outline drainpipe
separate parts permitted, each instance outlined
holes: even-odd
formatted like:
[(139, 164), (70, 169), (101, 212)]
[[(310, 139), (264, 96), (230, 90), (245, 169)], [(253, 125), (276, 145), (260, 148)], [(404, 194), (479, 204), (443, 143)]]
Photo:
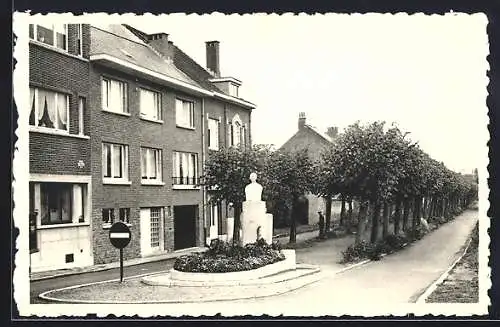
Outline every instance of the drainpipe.
[(251, 149), (252, 147), (252, 141), (251, 126), (252, 126), (251, 121), (251, 116), (253, 109), (250, 109), (249, 118), (248, 134), (249, 142), (248, 142)]
[[(201, 98), (201, 136), (202, 138), (201, 143), (202, 149), (201, 153), (202, 167), (202, 172), (204, 172), (205, 166), (205, 157), (206, 153), (205, 146), (205, 113), (204, 98)], [(202, 216), (203, 220), (204, 232), (203, 243), (206, 244), (207, 232), (206, 209), (206, 201), (207, 203), (206, 195), (206, 191), (205, 186), (201, 186), (202, 194)]]

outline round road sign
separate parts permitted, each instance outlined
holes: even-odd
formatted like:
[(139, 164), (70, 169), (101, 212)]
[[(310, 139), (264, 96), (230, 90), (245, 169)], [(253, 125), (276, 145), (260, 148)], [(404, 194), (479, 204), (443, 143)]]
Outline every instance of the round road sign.
[(115, 247), (119, 249), (122, 249), (126, 247), (129, 243), (131, 239), (131, 233), (129, 227), (124, 223), (120, 221), (115, 223), (111, 226), (111, 227), (109, 231), (109, 236), (111, 244)]

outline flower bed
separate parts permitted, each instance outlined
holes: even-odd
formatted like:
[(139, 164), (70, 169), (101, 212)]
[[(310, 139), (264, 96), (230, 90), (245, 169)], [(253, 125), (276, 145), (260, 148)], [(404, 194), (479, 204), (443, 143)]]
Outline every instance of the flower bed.
[(224, 241), (216, 240), (212, 241), (209, 248), (206, 252), (187, 255), (177, 258), (174, 264), (174, 269), (178, 271), (185, 272), (219, 273), (245, 271), (255, 269), (284, 260), (285, 256), (281, 253), (279, 244), (275, 243), (271, 245), (268, 244), (262, 239), (254, 243), (248, 244), (244, 246), (234, 245)]

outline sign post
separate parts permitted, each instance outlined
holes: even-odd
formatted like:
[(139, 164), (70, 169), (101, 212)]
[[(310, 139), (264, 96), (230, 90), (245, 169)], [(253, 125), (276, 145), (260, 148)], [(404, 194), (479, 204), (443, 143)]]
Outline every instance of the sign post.
[(131, 237), (131, 233), (129, 227), (121, 221), (115, 223), (110, 227), (109, 234), (110, 241), (112, 245), (120, 250), (120, 282), (123, 282), (123, 249), (130, 243)]

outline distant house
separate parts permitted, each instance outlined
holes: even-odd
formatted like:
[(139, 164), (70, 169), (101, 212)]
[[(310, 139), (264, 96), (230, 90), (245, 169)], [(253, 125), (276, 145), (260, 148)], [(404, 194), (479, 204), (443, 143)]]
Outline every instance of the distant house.
[[(294, 152), (307, 148), (310, 159), (315, 160), (319, 160), (322, 152), (325, 148), (332, 145), (333, 140), (338, 134), (338, 127), (328, 127), (326, 134), (319, 131), (314, 127), (306, 123), (306, 117), (304, 112), (300, 112), (298, 120), (298, 131), (284, 143), (280, 148), (281, 149)], [(298, 222), (304, 224), (317, 224), (319, 219), (318, 212), (320, 210), (325, 211), (325, 204), (323, 200), (311, 194), (307, 194), (301, 201), (294, 214), (297, 214)], [(332, 205), (332, 211), (335, 210)]]

